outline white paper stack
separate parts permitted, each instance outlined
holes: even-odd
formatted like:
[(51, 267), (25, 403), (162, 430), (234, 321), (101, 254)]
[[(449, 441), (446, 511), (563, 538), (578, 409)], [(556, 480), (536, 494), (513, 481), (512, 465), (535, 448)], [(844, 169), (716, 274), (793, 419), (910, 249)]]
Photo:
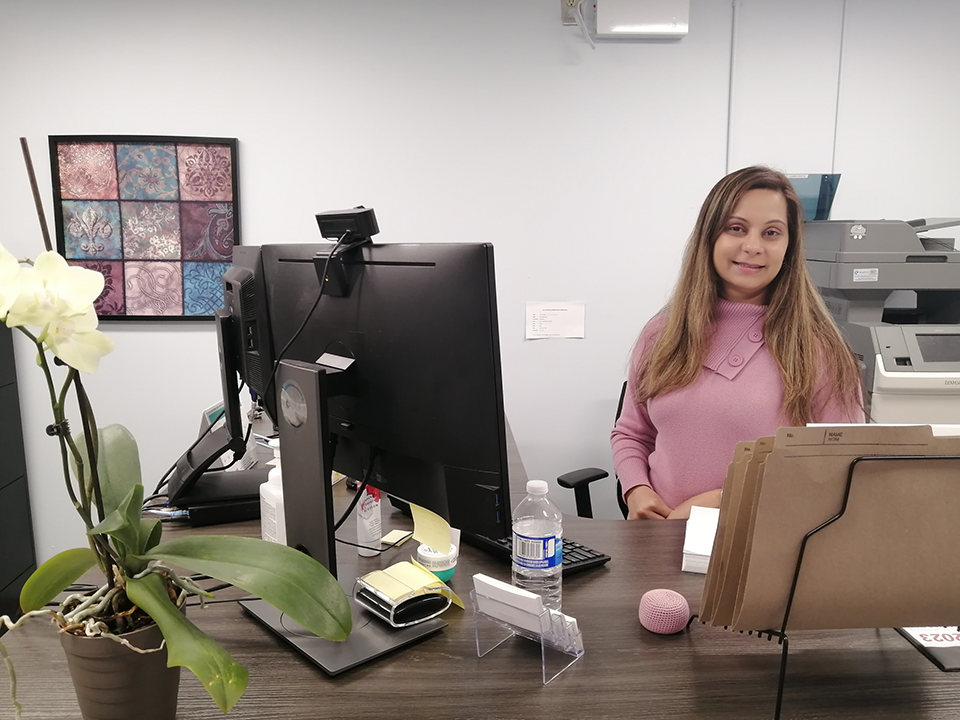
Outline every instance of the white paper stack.
[(682, 571), (705, 574), (708, 568), (719, 518), (719, 508), (707, 508), (693, 505), (687, 523), (683, 551)]

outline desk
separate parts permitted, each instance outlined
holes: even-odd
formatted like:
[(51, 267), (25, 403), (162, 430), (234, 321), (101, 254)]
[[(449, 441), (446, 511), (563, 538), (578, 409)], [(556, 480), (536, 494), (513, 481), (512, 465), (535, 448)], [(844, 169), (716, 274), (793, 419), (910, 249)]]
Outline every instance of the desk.
[[(235, 720), (316, 720), (320, 718), (422, 718), (426, 720), (536, 718), (623, 718), (628, 717), (761, 719), (773, 716), (780, 656), (777, 643), (696, 624), (687, 632), (666, 638), (643, 631), (636, 616), (640, 595), (651, 588), (668, 587), (685, 594), (695, 612), (704, 576), (679, 572), (684, 521), (609, 521), (566, 518), (565, 534), (612, 555), (608, 566), (566, 579), (563, 591), (563, 609), (578, 619), (587, 654), (548, 685), (542, 686), (538, 645), (518, 637), (481, 658), (476, 657), (471, 613), (452, 608), (444, 616), (449, 624), (438, 636), (332, 679), (286, 646), (231, 602), (189, 612), (192, 619), (251, 670), (248, 690), (228, 718)], [(955, 719), (960, 711), (960, 677), (938, 670), (893, 629), (797, 633), (791, 636), (783, 718), (894, 718)], [(17, 665), (24, 720), (76, 720), (77, 708), (71, 685), (54, 682), (67, 676), (64, 658), (50, 628), (40, 620), (3, 637)], [(450, 585), (467, 601), (473, 571), (509, 580), (509, 567), (466, 545)], [(179, 720), (224, 718), (190, 672), (182, 672)], [(377, 558), (358, 558), (353, 548), (339, 546), (341, 574), (347, 577), (409, 556), (410, 544)], [(258, 523), (171, 532), (257, 534)], [(406, 527), (410, 521), (384, 504), (385, 526)], [(11, 716), (4, 683), (0, 680), (0, 717)]]

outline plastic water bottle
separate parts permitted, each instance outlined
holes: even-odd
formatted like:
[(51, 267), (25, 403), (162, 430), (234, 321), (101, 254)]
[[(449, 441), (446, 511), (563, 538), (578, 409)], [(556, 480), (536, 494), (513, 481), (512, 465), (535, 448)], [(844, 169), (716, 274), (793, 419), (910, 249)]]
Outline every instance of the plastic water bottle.
[(548, 484), (541, 480), (529, 480), (526, 486), (527, 496), (518, 505), (513, 514), (513, 542), (512, 579), (515, 586), (541, 595), (544, 607), (559, 610), (561, 606), (562, 558), (562, 512), (548, 497)]

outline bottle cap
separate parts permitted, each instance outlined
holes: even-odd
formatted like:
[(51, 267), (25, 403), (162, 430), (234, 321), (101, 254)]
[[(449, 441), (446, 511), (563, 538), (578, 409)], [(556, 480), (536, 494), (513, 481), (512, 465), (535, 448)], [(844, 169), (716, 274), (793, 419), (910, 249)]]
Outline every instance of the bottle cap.
[(543, 495), (548, 493), (548, 485), (546, 481), (540, 480), (528, 480), (526, 487), (526, 493), (534, 495)]
[(273, 459), (267, 462), (266, 464), (271, 465), (279, 469), (281, 464), (280, 447), (280, 442), (278, 438), (273, 438), (268, 441), (269, 446), (272, 448), (274, 455)]

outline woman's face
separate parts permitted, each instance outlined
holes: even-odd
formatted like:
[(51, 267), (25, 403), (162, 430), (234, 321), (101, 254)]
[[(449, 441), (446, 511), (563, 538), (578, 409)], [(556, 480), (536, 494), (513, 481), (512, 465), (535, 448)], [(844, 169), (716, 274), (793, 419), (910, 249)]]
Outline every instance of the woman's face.
[(721, 281), (723, 298), (730, 301), (764, 305), (766, 299), (766, 289), (780, 272), (788, 245), (787, 204), (783, 194), (773, 189), (754, 189), (745, 193), (726, 222), (713, 247), (713, 263)]

